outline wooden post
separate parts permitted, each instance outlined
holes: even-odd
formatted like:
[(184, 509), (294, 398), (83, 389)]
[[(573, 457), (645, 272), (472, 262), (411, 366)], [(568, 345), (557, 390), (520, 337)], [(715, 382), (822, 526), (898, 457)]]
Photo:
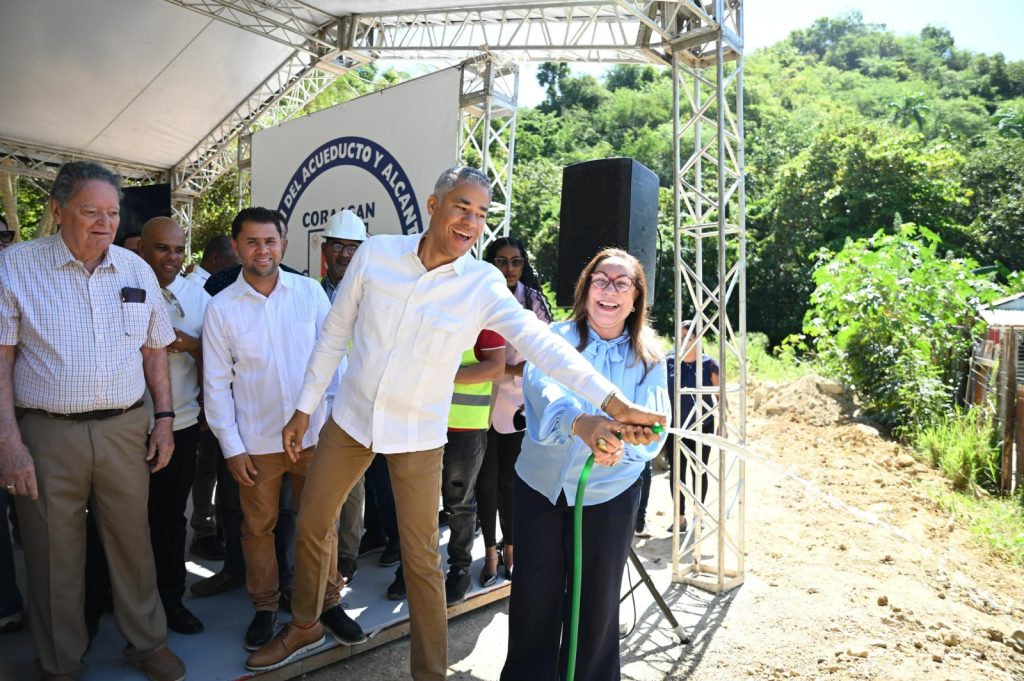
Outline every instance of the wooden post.
[(1003, 493), (1008, 495), (1012, 492), (1013, 480), (1013, 449), (1014, 435), (1016, 384), (1016, 332), (1012, 329), (1007, 329), (1001, 334), (1000, 385), (998, 404), (1002, 420), (1003, 434), (1001, 480), (1001, 488)]
[(1015, 489), (1019, 490), (1024, 487), (1024, 385), (1017, 385), (1016, 392), (1016, 412), (1015, 437), (1016, 459)]

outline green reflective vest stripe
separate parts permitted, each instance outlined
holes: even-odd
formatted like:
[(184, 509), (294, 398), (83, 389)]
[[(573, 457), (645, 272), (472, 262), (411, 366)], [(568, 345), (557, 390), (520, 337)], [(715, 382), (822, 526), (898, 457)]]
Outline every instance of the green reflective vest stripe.
[[(469, 430), (483, 430), (488, 428), (490, 424), (490, 417), (492, 382), (488, 381), (483, 383), (467, 384), (455, 383), (448, 423), (449, 428)], [(471, 366), (479, 363), (472, 348), (463, 353), (460, 366)]]

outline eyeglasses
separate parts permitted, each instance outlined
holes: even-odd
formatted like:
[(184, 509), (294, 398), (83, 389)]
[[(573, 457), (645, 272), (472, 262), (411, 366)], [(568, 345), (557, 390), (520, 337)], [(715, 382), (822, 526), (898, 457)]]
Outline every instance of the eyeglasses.
[(165, 300), (168, 304), (173, 306), (174, 311), (176, 311), (181, 321), (185, 319), (185, 313), (180, 303), (174, 294), (166, 288), (160, 288), (161, 292)]
[(510, 267), (518, 268), (524, 266), (525, 260), (523, 257), (519, 257), (507, 258), (498, 256), (494, 258), (493, 262), (496, 267)]
[(13, 242), (15, 234), (13, 230), (4, 230), (0, 232), (0, 243), (8, 244)]
[(328, 250), (334, 253), (342, 253), (347, 256), (351, 256), (355, 254), (360, 244), (346, 244), (336, 241), (329, 241), (327, 244)]
[(602, 275), (591, 275), (591, 285), (601, 290), (607, 290), (611, 285), (617, 293), (624, 293), (630, 290), (634, 285), (634, 281), (627, 276), (617, 277), (614, 280)]

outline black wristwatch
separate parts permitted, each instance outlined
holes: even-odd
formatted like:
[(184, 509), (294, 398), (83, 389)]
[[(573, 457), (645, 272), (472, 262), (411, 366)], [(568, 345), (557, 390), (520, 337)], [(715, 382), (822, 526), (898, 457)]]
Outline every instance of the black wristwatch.
[(176, 415), (174, 411), (163, 411), (154, 413), (154, 421), (162, 418), (169, 418), (174, 419)]

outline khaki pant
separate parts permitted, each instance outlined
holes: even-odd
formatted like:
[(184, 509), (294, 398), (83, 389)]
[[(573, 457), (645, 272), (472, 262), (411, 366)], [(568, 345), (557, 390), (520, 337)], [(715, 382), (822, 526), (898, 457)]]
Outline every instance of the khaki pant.
[[(246, 566), (246, 585), (256, 611), (277, 611), (280, 596), (274, 530), (278, 520), (282, 479), (286, 472), (289, 476), (296, 500), (301, 500), (308, 469), (313, 456), (313, 448), (302, 450), (297, 462), (292, 463), (285, 453), (250, 455), (250, 459), (257, 471), (254, 487), (239, 485), (240, 499), (243, 515), (241, 544)], [(327, 580), (324, 608), (328, 608), (340, 602), (341, 581), (337, 569), (337, 531), (326, 537), (333, 557), (328, 569), (333, 578)]]
[(145, 459), (148, 416), (142, 408), (108, 419), (76, 422), (27, 413), (19, 420), (22, 437), (33, 458), (40, 498), (15, 497), (26, 557), (31, 631), (44, 675), (79, 675), (84, 669), (81, 659), (88, 644), (84, 613), (85, 524), (85, 508), (90, 496), (108, 561), (117, 626), (132, 647), (141, 652), (152, 651), (166, 643), (166, 617), (158, 596), (147, 512), (150, 475)]
[[(407, 587), (410, 618), (411, 672), (415, 681), (432, 681), (445, 678), (447, 666), (447, 610), (439, 551), (438, 502), (441, 486), (442, 449), (386, 455), (394, 493), (399, 527), (404, 575)], [(342, 503), (369, 466), (375, 454), (345, 433), (331, 418), (321, 432), (315, 456), (309, 470), (298, 517), (295, 580), (292, 605), (294, 620), (302, 624), (313, 622), (322, 610), (323, 586), (334, 571), (330, 538)]]

